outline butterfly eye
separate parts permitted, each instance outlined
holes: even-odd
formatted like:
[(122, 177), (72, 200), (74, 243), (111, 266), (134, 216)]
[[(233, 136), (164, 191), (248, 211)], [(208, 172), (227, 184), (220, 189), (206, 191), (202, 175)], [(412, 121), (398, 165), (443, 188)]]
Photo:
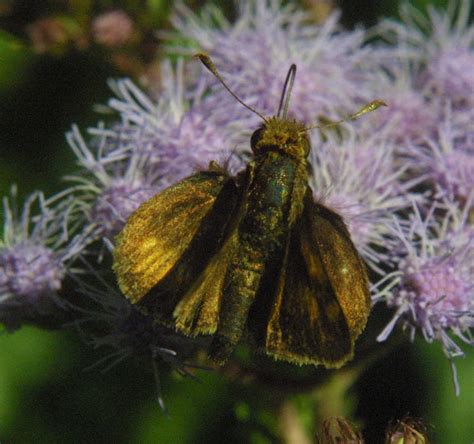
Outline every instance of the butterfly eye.
[(254, 131), (254, 132), (251, 137), (250, 143), (252, 151), (255, 153), (257, 150), (257, 144), (260, 140), (262, 136), (264, 129), (264, 127), (263, 126)]

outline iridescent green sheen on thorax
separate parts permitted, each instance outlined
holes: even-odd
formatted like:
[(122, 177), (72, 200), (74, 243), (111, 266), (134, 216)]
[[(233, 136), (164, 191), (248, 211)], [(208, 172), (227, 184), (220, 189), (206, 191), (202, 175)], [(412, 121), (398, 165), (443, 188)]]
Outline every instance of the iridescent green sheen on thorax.
[(267, 285), (261, 280), (282, 261), (288, 236), (294, 222), (303, 211), (303, 199), (308, 186), (307, 157), (310, 144), (303, 125), (296, 121), (273, 117), (255, 131), (252, 141), (252, 148), (255, 154), (255, 160), (248, 165), (247, 171), (250, 182), (247, 194), (244, 214), (238, 228), (239, 248), (231, 262), (226, 279), (226, 292), (223, 296), (218, 329), (211, 348), (211, 356), (218, 361), (227, 359), (242, 335), (251, 305), (259, 292), (268, 292)]

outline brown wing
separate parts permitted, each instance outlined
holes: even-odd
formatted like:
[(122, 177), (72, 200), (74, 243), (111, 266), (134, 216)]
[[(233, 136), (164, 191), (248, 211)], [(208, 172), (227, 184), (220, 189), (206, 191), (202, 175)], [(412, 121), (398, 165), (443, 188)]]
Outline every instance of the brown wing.
[(238, 234), (237, 230), (233, 230), (218, 253), (213, 256), (197, 280), (193, 284), (179, 302), (173, 312), (173, 316), (176, 328), (186, 334), (193, 336), (199, 334), (212, 334), (216, 332), (218, 324), (222, 298), (224, 289), (226, 275), (232, 258), (238, 247)]
[[(138, 210), (131, 215), (122, 231), (116, 238), (113, 268), (116, 274), (120, 288), (132, 303), (145, 303), (154, 288), (173, 274), (181, 282), (178, 289), (183, 293), (185, 287), (189, 287), (197, 277), (215, 252), (221, 247), (225, 239), (228, 223), (232, 216), (239, 197), (239, 193), (234, 181), (223, 173), (209, 171), (194, 175), (163, 191), (141, 205)], [(199, 261), (191, 260), (198, 255)], [(177, 268), (181, 273), (176, 274)]]
[(352, 357), (355, 338), (359, 335), (365, 326), (370, 308), (370, 303), (366, 271), (341, 217), (328, 209), (314, 202), (309, 190), (305, 197), (304, 211), (294, 227), (288, 243), (283, 266), (280, 276), (275, 299), (267, 325), (265, 345), (267, 354), (279, 359), (301, 364), (322, 364), (328, 368), (339, 367)]

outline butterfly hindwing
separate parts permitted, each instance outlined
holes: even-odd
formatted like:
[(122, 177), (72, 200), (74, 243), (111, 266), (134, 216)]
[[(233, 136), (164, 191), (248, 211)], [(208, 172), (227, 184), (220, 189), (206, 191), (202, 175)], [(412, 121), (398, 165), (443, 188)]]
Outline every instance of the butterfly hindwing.
[(314, 202), (310, 192), (305, 197), (305, 217), (310, 226), (310, 245), (317, 244), (326, 270), (330, 279), (339, 303), (343, 311), (353, 339), (357, 338), (365, 327), (370, 310), (371, 304), (366, 266), (359, 255), (351, 239), (350, 234), (341, 216), (326, 207)]
[(225, 287), (227, 274), (231, 264), (231, 260), (238, 248), (238, 232), (233, 230), (218, 253), (213, 256), (199, 277), (189, 289), (176, 307), (173, 314), (176, 327), (184, 333), (189, 335), (206, 334), (214, 334), (217, 330), (223, 294)]
[[(368, 302), (367, 282), (365, 278), (365, 270), (341, 218), (326, 208), (314, 202), (310, 190), (305, 196), (303, 212), (293, 227), (288, 241), (275, 296), (266, 328), (265, 348), (267, 353), (275, 358), (299, 364), (322, 364), (327, 367), (339, 367), (352, 357), (355, 337), (359, 334), (366, 322), (366, 316), (359, 318), (353, 314), (350, 302), (354, 300), (355, 304), (367, 306)], [(357, 273), (362, 273), (363, 278), (358, 278)]]

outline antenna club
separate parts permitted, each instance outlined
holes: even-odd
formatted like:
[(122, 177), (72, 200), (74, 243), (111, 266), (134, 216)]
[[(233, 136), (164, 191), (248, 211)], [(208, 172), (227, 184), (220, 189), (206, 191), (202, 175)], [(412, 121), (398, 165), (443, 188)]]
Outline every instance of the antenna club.
[(198, 58), (205, 67), (215, 75), (216, 75), (217, 71), (217, 70), (209, 55), (205, 53), (197, 53), (192, 57)]
[(247, 104), (234, 93), (229, 87), (220, 75), (217, 69), (211, 59), (207, 54), (203, 53), (198, 53), (194, 55), (194, 56), (200, 59), (202, 63), (216, 78), (231, 95), (240, 103), (246, 108), (251, 111), (257, 115), (265, 122), (267, 122), (267, 118), (262, 114)]
[(308, 131), (312, 129), (325, 129), (333, 127), (338, 125), (344, 122), (355, 120), (362, 116), (379, 108), (383, 106), (388, 106), (386, 102), (380, 99), (377, 99), (370, 102), (355, 113), (350, 115), (343, 119), (337, 121), (322, 125), (316, 125), (305, 127), (303, 131)]

